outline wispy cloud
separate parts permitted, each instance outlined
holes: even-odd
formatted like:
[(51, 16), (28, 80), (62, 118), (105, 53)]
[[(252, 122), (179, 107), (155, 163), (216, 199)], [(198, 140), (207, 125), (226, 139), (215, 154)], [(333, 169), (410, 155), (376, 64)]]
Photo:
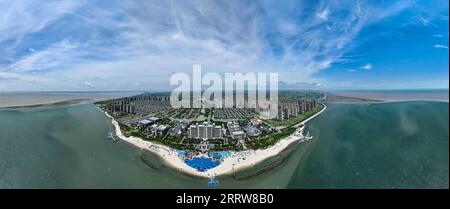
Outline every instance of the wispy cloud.
[(15, 39), (15, 40), (23, 38), (23, 36), (29, 33), (34, 33), (42, 30), (54, 21), (66, 14), (72, 11), (82, 4), (82, 1), (55, 1), (50, 0), (39, 4), (37, 2), (21, 1), (0, 1), (1, 15), (2, 24), (0, 24), (0, 42), (7, 40)]
[(306, 83), (321, 80), (314, 77), (317, 73), (343, 61), (346, 53), (358, 45), (354, 41), (363, 28), (396, 14), (411, 6), (413, 1), (404, 0), (387, 5), (361, 1), (321, 1), (316, 4), (306, 1), (288, 1), (283, 3), (271, 1), (203, 1), (199, 2), (183, 1), (111, 1), (106, 4), (90, 1), (57, 1), (33, 2), (21, 0), (15, 1), (0, 1), (0, 72), (12, 81), (0, 83), (0, 91), (5, 86), (21, 86), (17, 83), (31, 81), (38, 82), (42, 80), (45, 84), (59, 89), (82, 88), (91, 88), (114, 89), (127, 87), (139, 89), (160, 88), (167, 87), (168, 79), (173, 72), (190, 72), (192, 64), (201, 63), (205, 72), (279, 72), (282, 80), (292, 83), (301, 82)]
[(361, 65), (361, 69), (367, 70), (371, 70), (373, 67), (374, 66), (370, 63), (368, 63), (366, 64), (362, 66)]
[(325, 9), (321, 11), (316, 14), (319, 19), (327, 21), (325, 20), (328, 20), (329, 12), (330, 12), (328, 8), (325, 8)]
[(436, 34), (432, 36), (436, 38), (441, 38), (446, 37), (444, 35), (440, 34)]
[(281, 81), (280, 81), (278, 85), (278, 88), (281, 90), (286, 90), (305, 89), (323, 89), (327, 87), (325, 83), (319, 82), (297, 82), (289, 83)]
[(96, 85), (90, 82), (86, 81), (84, 83), (85, 86), (92, 88), (96, 87)]
[(433, 47), (436, 48), (443, 49), (447, 49), (448, 51), (449, 47), (448, 46), (440, 44), (437, 44)]
[(34, 50), (30, 50), (29, 55), (25, 56), (11, 64), (7, 69), (11, 71), (18, 72), (34, 71), (43, 70), (51, 70), (58, 67), (58, 68), (65, 67), (69, 64), (73, 62), (75, 58), (74, 54), (78, 53), (76, 45), (71, 43), (67, 40), (63, 40), (63, 41), (56, 43), (49, 47), (39, 51)]

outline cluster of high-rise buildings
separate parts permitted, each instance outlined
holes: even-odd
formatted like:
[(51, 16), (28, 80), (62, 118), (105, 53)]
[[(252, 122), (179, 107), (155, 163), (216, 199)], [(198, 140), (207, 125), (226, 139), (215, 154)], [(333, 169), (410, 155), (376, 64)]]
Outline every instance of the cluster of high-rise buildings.
[[(110, 111), (114, 113), (125, 113), (141, 115), (146, 115), (163, 110), (170, 107), (170, 96), (146, 93), (117, 100), (109, 104)], [(316, 100), (297, 99), (299, 100), (282, 100), (278, 101), (278, 109), (277, 113), (273, 112), (276, 119), (283, 121), (300, 115), (315, 108), (316, 106)], [(258, 112), (262, 112), (263, 108), (257, 104), (256, 108), (249, 108), (249, 104), (248, 97), (241, 101), (244, 105), (244, 108), (214, 108), (214, 118), (219, 119), (238, 119), (251, 118), (254, 116), (250, 109), (256, 110)], [(223, 137), (221, 131), (212, 131), (222, 129), (214, 127), (214, 124), (199, 124), (189, 127), (189, 138), (200, 138), (204, 139), (215, 138), (219, 138)], [(264, 108), (267, 112), (270, 106)]]
[(189, 126), (187, 134), (188, 134), (188, 138), (192, 138), (209, 139), (214, 139), (223, 138), (222, 127), (223, 126), (207, 123), (209, 122), (205, 122), (201, 124), (197, 124)]
[(313, 109), (316, 107), (316, 101), (314, 100), (299, 100), (295, 101), (279, 101), (278, 104), (278, 112), (277, 119), (280, 120), (285, 120), (293, 117), (297, 117), (297, 116)]
[(130, 104), (129, 101), (123, 100), (121, 100), (110, 104), (110, 106), (109, 108), (111, 112), (122, 112), (131, 114), (135, 114), (136, 113), (134, 105)]
[(164, 95), (160, 95), (148, 93), (144, 93), (144, 94), (133, 96), (125, 98), (123, 99), (130, 101), (144, 101), (148, 100), (153, 101), (170, 101), (170, 96)]
[(136, 114), (143, 115), (159, 111), (170, 106), (170, 96), (164, 96), (148, 94), (140, 94), (142, 95), (133, 96), (120, 99), (113, 102), (109, 104), (109, 110), (112, 112), (120, 113), (120, 112), (132, 114)]

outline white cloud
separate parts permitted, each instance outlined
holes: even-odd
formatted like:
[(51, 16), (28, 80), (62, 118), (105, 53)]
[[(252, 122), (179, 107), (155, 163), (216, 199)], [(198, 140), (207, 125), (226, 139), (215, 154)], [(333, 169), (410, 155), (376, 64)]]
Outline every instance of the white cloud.
[(20, 72), (40, 70), (47, 70), (51, 69), (55, 67), (61, 67), (72, 62), (75, 57), (73, 53), (76, 53), (77, 47), (76, 45), (66, 40), (63, 40), (41, 51), (31, 50), (31, 54), (20, 59), (8, 67), (10, 70), (16, 72)]
[(360, 68), (366, 70), (371, 70), (373, 67), (373, 65), (369, 63), (364, 65)]
[(324, 83), (320, 82), (297, 82), (289, 83), (280, 81), (278, 85), (279, 90), (285, 90), (304, 89), (323, 89), (327, 87), (328, 86)]
[(86, 81), (84, 83), (85, 86), (92, 88), (96, 87), (96, 85), (90, 82)]
[(0, 42), (5, 40), (21, 38), (23, 36), (28, 33), (32, 33), (37, 32), (43, 29), (53, 21), (77, 8), (84, 1), (48, 1), (44, 3), (37, 3), (26, 1), (0, 1), (1, 12), (0, 17), (1, 22), (0, 27)]
[(430, 22), (430, 20), (421, 16), (418, 17), (418, 18), (420, 22), (423, 26), (427, 26)]
[[(39, 83), (44, 82), (42, 83), (48, 82), (51, 80), (44, 77), (34, 76), (18, 73), (10, 72), (1, 72), (0, 70), (0, 79), (7, 79), (17, 80), (23, 82), (28, 82)], [(3, 82), (5, 82), (4, 80)]]
[(317, 13), (316, 16), (320, 19), (325, 21), (328, 20), (329, 12), (330, 12), (328, 8), (328, 7), (323, 10)]
[(448, 51), (449, 47), (448, 46), (439, 44), (437, 44), (433, 47), (436, 48), (443, 49), (447, 49)]
[[(0, 64), (0, 71), (15, 73), (17, 80), (33, 78), (37, 81), (44, 77), (50, 80), (47, 84), (63, 89), (75, 86), (84, 87), (92, 87), (86, 80), (95, 81), (96, 87), (108, 89), (120, 86), (134, 86), (141, 89), (167, 87), (168, 79), (172, 72), (190, 72), (193, 63), (202, 63), (205, 72), (280, 72), (280, 79), (290, 82), (308, 82), (314, 79), (315, 74), (341, 61), (344, 54), (354, 47), (353, 41), (362, 28), (381, 19), (397, 13), (410, 5), (403, 1), (396, 3), (388, 8), (380, 8), (365, 2), (319, 2), (317, 14), (306, 14), (298, 19), (299, 9), (310, 9), (298, 2), (291, 8), (276, 9), (277, 3), (272, 2), (256, 3), (247, 3), (239, 1), (205, 1), (200, 4), (181, 1), (145, 1), (141, 2), (125, 1), (114, 1), (108, 6), (94, 4), (89, 1), (56, 1), (33, 3), (25, 1), (0, 1), (0, 18), (5, 24), (0, 24), (0, 45), (7, 40), (14, 39), (14, 44), (7, 45), (8, 51), (0, 51), (8, 60)], [(49, 45), (43, 47), (28, 46), (22, 37), (32, 36), (37, 33), (43, 36), (38, 41)], [(24, 45), (29, 53), (23, 54), (16, 54), (19, 45)]]

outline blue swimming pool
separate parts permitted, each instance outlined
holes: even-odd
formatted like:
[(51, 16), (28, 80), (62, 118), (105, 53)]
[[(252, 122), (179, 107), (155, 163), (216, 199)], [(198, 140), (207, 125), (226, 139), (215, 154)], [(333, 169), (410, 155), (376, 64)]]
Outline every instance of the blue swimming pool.
[(184, 151), (178, 151), (178, 156), (179, 158), (183, 158), (185, 153)]
[(229, 151), (220, 151), (222, 152), (218, 152), (210, 153), (209, 156), (215, 159), (221, 159), (222, 161), (226, 158), (230, 157), (231, 156), (231, 152)]
[(203, 172), (207, 170), (215, 167), (219, 165), (221, 163), (217, 161), (215, 161), (211, 158), (203, 157), (195, 157), (192, 159), (185, 159), (185, 161), (184, 162), (191, 167), (195, 168), (196, 169), (201, 172)]
[(223, 155), (222, 157), (221, 153), (213, 153), (209, 154), (209, 156), (215, 159), (217, 159), (218, 158), (223, 160)]

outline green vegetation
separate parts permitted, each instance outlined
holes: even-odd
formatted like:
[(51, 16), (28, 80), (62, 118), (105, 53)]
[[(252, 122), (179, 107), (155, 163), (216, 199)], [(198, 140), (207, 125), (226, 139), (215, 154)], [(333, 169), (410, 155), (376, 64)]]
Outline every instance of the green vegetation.
[(147, 139), (147, 137), (144, 133), (144, 130), (141, 128), (132, 128), (128, 126), (121, 123), (119, 123), (119, 126), (123, 134), (127, 137), (131, 136), (138, 137), (143, 139)]
[(320, 92), (306, 91), (283, 91), (279, 93), (279, 99), (294, 99), (292, 100), (299, 99), (309, 99), (318, 100), (323, 99), (325, 98), (325, 94)]
[(209, 108), (205, 108), (205, 113), (204, 114), (205, 118), (208, 118), (211, 111)]
[(296, 130), (296, 128), (294, 127), (291, 127), (284, 129), (280, 132), (269, 135), (268, 137), (257, 140), (252, 141), (249, 143), (253, 149), (261, 149), (266, 148), (277, 143), (279, 140), (287, 137), (294, 133)]

